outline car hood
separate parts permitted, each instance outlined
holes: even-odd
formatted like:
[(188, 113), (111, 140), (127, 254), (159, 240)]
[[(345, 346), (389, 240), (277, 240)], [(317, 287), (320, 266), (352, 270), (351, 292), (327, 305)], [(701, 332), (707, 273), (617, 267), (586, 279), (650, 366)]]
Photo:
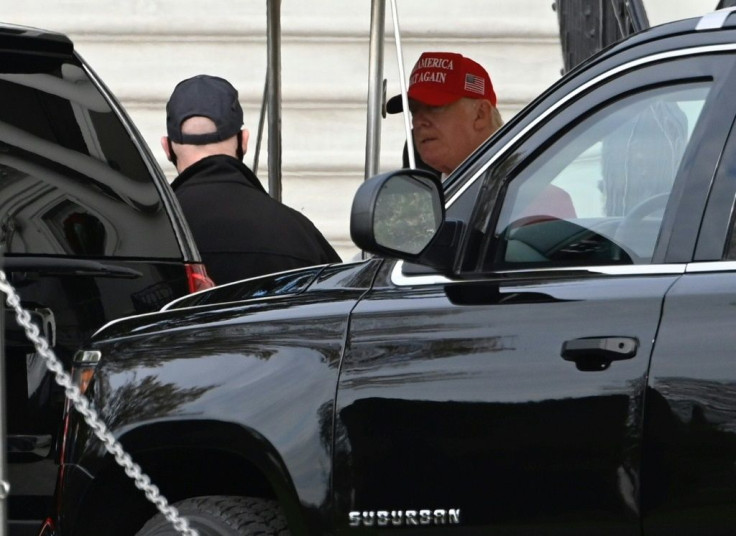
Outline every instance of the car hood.
[(331, 265), (322, 265), (266, 275), (218, 286), (189, 295), (170, 302), (158, 312), (125, 317), (106, 324), (95, 333), (91, 342), (137, 336), (159, 330), (181, 328), (218, 317), (224, 321), (239, 315), (256, 313), (261, 310), (286, 309), (293, 305), (302, 305), (316, 301), (323, 302), (332, 300), (345, 293), (359, 296), (372, 285), (375, 274), (384, 261), (375, 258), (361, 261)]

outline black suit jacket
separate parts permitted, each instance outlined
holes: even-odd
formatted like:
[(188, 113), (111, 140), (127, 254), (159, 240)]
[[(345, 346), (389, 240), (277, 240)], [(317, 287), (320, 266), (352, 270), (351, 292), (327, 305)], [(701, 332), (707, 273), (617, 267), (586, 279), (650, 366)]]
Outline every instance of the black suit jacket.
[(210, 277), (218, 284), (225, 283), (259, 275), (319, 264), (340, 262), (340, 258), (324, 237), (308, 218), (299, 212), (271, 198), (251, 170), (236, 158), (224, 155), (216, 155), (202, 159), (182, 172), (172, 185), (191, 229)]

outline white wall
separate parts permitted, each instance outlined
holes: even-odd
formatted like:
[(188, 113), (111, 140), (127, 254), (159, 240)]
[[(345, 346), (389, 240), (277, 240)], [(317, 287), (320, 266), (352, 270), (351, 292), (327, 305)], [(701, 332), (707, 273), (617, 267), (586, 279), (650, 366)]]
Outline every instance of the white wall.
[[(183, 0), (28, 0), (3, 6), (3, 21), (66, 32), (132, 116), (171, 180), (175, 172), (160, 150), (159, 139), (165, 132), (164, 104), (177, 81), (201, 72), (227, 77), (240, 90), (246, 124), (252, 135), (251, 151), (245, 162), (251, 165), (265, 77), (266, 59), (266, 1)], [(349, 212), (353, 194), (364, 177), (370, 0), (283, 0), (282, 5), (282, 81), (283, 201), (311, 218), (345, 260), (357, 252), (348, 234)], [(422, 50), (458, 51), (472, 57), (489, 69), (503, 114), (507, 119), (559, 77), (562, 64), (556, 15), (551, 0), (399, 0), (399, 18), (402, 28), (405, 69), (409, 71)], [(389, 116), (383, 123), (381, 170), (399, 168), (403, 143), (403, 122), (399, 116)], [(387, 1), (385, 75), (388, 80), (388, 97), (399, 91), (397, 61), (393, 45), (391, 8)], [(691, 8), (692, 0), (647, 0), (653, 6)], [(268, 186), (264, 138), (258, 173), (264, 185)], [(649, 15), (653, 22), (661, 15)]]
[[(128, 110), (170, 178), (174, 176), (173, 167), (164, 160), (158, 141), (165, 128), (164, 104), (175, 84), (186, 77), (203, 72), (225, 76), (239, 88), (254, 146), (265, 77), (266, 57), (266, 1), (186, 0), (29, 0), (4, 6), (2, 17), (5, 21), (65, 32)], [(309, 215), (345, 260), (351, 258), (356, 251), (348, 235), (349, 212), (353, 194), (364, 177), (370, 0), (283, 0), (282, 5), (282, 81), (283, 201)], [(460, 0), (451, 4), (444, 0), (400, 0), (399, 13), (404, 32), (405, 64), (409, 70), (423, 49), (454, 50), (469, 54), (488, 68), (495, 83), (503, 114), (511, 115), (559, 76), (561, 56), (557, 43), (556, 19), (550, 3), (536, 0)], [(381, 169), (400, 168), (403, 124), (400, 117), (389, 116), (383, 125)], [(399, 91), (395, 53), (389, 36), (386, 48), (386, 74), (390, 95)], [(267, 185), (265, 139), (258, 169), (263, 183)], [(387, 6), (387, 30), (391, 29), (391, 9)]]
[(679, 19), (699, 16), (714, 10), (718, 4), (718, 0), (643, 0), (644, 5), (649, 19), (650, 25), (654, 26), (666, 22)]

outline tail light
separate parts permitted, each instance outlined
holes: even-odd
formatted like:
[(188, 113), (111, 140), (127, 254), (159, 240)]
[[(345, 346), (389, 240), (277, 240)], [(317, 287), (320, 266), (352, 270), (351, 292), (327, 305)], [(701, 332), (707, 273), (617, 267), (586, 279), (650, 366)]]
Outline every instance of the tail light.
[(199, 263), (186, 265), (186, 270), (189, 288), (189, 292), (192, 293), (214, 287), (215, 285), (214, 281), (208, 277), (204, 264)]
[(55, 531), (55, 527), (53, 519), (49, 517), (44, 521), (39, 533), (38, 532), (39, 536), (52, 536), (56, 533)]
[(95, 371), (95, 369), (101, 358), (101, 352), (96, 350), (78, 350), (75, 355), (73, 361), (72, 376), (73, 382), (80, 390), (82, 394), (85, 394)]
[[(101, 358), (101, 352), (97, 350), (78, 350), (74, 355), (72, 367), (71, 371), (72, 383), (78, 387), (82, 395), (85, 395), (89, 387)], [(61, 464), (66, 460), (65, 456), (70, 430), (70, 416), (72, 409), (72, 403), (70, 399), (66, 398), (64, 409), (63, 422), (63, 430), (61, 440), (60, 448), (57, 453), (57, 463)]]
[(73, 361), (72, 374), (72, 382), (78, 387), (82, 394), (85, 394), (94, 375), (95, 370), (101, 358), (101, 352), (96, 350), (80, 350), (76, 352)]
[[(71, 371), (71, 375), (72, 383), (78, 387), (83, 396), (86, 392), (95, 373), (96, 368), (101, 358), (101, 352), (96, 350), (78, 350), (74, 356)], [(71, 409), (71, 402), (67, 397), (65, 407), (65, 416)]]

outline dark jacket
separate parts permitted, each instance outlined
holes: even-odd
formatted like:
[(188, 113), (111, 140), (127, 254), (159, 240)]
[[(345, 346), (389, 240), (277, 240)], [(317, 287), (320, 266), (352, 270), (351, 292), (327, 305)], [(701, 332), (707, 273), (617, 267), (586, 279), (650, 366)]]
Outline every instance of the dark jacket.
[(210, 276), (217, 285), (259, 275), (301, 267), (342, 261), (311, 221), (299, 212), (271, 198), (251, 170), (237, 159), (223, 154), (203, 158), (182, 172), (172, 184)]

